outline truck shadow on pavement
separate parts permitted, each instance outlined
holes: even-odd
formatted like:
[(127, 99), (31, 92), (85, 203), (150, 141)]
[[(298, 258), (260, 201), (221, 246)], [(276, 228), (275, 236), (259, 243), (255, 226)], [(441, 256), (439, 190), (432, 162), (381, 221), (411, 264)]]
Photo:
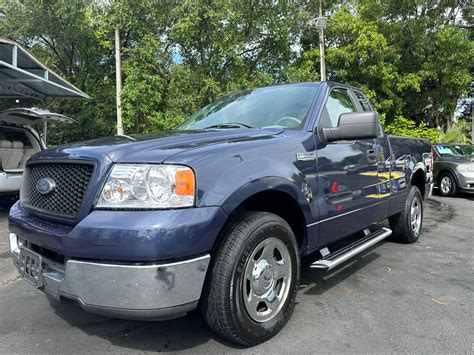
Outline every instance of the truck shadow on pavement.
[(0, 218), (2, 219), (6, 219), (8, 217), (9, 209), (10, 208), (1, 207), (0, 205)]
[(423, 217), (423, 233), (429, 233), (436, 230), (438, 224), (447, 222), (455, 217), (456, 212), (453, 206), (449, 204), (445, 197), (440, 199), (429, 199), (424, 202), (426, 207), (426, 211)]
[[(195, 310), (184, 317), (166, 321), (146, 322), (108, 318), (87, 313), (77, 304), (72, 301), (60, 302), (52, 298), (48, 298), (55, 313), (72, 326), (80, 329), (90, 336), (97, 336), (111, 342), (114, 346), (143, 351), (180, 351), (194, 348), (211, 340), (216, 341), (231, 349), (243, 349), (237, 345), (225, 341), (210, 331), (199, 311)], [(320, 295), (334, 287), (378, 258), (380, 254), (372, 251), (382, 244), (378, 244), (359, 256), (333, 272), (329, 273), (309, 269), (308, 261), (304, 259), (301, 274), (301, 285), (308, 284), (312, 287), (302, 288), (298, 291), (311, 295)]]
[[(449, 197), (442, 197), (438, 189), (433, 189), (433, 196), (439, 197), (440, 199), (444, 199), (448, 200), (453, 199), (464, 199), (472, 201), (474, 201), (474, 194), (470, 193), (459, 193), (455, 196)], [(430, 201), (432, 200), (431, 198)]]
[(119, 347), (142, 351), (181, 351), (194, 348), (209, 341), (214, 340), (230, 348), (239, 349), (235, 344), (229, 343), (219, 338), (209, 330), (199, 310), (191, 311), (187, 316), (167, 321), (137, 321), (109, 318), (87, 313), (78, 305), (71, 302), (59, 302), (55, 299), (49, 298), (50, 305), (58, 316), (65, 320), (70, 326), (78, 328), (88, 335), (100, 337)]
[(318, 258), (310, 257), (302, 261), (302, 264), (300, 280), (300, 291), (307, 295), (320, 295), (328, 291), (335, 286), (341, 283), (352, 275), (357, 273), (371, 263), (382, 256), (374, 251), (387, 241), (383, 241), (368, 249), (364, 252), (353, 258), (340, 266), (329, 272), (316, 269), (310, 269), (309, 264)]
[[(97, 336), (107, 340), (115, 346), (142, 351), (180, 351), (194, 348), (211, 340), (216, 341), (232, 349), (241, 349), (241, 347), (223, 340), (210, 331), (199, 311), (195, 310), (184, 317), (172, 320), (151, 322), (126, 320), (109, 318), (86, 313), (79, 305), (71, 301), (59, 302), (53, 298), (48, 298), (51, 306), (56, 314), (67, 322), (70, 326), (78, 328), (90, 336)], [(375, 246), (362, 255), (354, 259), (345, 266), (340, 267), (331, 273), (324, 273), (320, 271), (309, 269), (309, 265), (302, 266), (301, 277), (301, 285), (310, 283), (311, 287), (298, 291), (311, 295), (319, 295), (324, 293), (381, 256), (374, 252)], [(305, 259), (302, 263), (308, 263)]]
[(457, 196), (458, 198), (462, 198), (467, 200), (474, 201), (474, 194), (470, 194), (464, 193), (462, 194)]
[[(375, 251), (386, 243), (392, 243), (389, 238), (373, 246), (330, 272), (326, 272), (322, 270), (312, 269), (309, 267), (311, 263), (319, 258), (319, 254), (317, 252), (303, 259), (302, 262), (300, 282), (300, 292), (309, 295), (321, 295), (341, 283), (352, 275), (357, 273), (371, 263), (382, 256)], [(426, 209), (423, 218), (423, 233), (426, 234), (436, 230), (438, 224), (447, 222), (454, 218), (456, 214), (454, 207), (449, 202), (449, 197), (445, 202), (443, 197), (442, 199), (429, 199), (425, 201)], [(474, 196), (464, 194), (456, 197), (474, 201)], [(379, 224), (380, 226), (389, 227), (387, 219)]]

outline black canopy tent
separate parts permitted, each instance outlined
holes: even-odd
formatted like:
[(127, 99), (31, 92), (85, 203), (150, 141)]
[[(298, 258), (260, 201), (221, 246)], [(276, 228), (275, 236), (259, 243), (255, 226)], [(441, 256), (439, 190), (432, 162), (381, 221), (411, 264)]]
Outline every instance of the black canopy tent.
[[(46, 107), (56, 98), (65, 98), (88, 99), (90, 97), (60, 76), (49, 69), (20, 45), (15, 42), (3, 39), (0, 39), (0, 98), (7, 98), (18, 99), (25, 98), (34, 99), (40, 101), (42, 105)], [(46, 120), (44, 120), (45, 130), (45, 134), (44, 138), (46, 139)]]

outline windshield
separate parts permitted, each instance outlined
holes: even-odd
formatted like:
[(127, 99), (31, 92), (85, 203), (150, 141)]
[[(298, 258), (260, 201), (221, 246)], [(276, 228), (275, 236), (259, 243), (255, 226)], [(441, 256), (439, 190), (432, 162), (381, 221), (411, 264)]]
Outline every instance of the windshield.
[(474, 145), (463, 145), (459, 146), (455, 146), (456, 150), (460, 152), (462, 155), (467, 156), (474, 156)]
[(216, 101), (193, 114), (184, 122), (177, 127), (178, 130), (219, 129), (232, 128), (286, 128), (293, 129), (301, 127), (305, 120), (313, 100), (320, 85), (312, 84), (310, 85), (290, 85), (269, 87), (237, 92)]
[(462, 145), (457, 145), (447, 146), (439, 145), (435, 147), (435, 148), (439, 155), (443, 157), (453, 157), (470, 156), (474, 155), (474, 146)]

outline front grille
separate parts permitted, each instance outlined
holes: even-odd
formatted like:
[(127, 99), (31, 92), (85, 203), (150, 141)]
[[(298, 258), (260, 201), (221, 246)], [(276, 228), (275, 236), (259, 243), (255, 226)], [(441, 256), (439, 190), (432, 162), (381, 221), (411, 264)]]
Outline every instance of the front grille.
[[(94, 165), (91, 163), (50, 162), (46, 163), (37, 163), (29, 164), (25, 171), (23, 184), (21, 194), (21, 202), (24, 207), (55, 216), (69, 218), (73, 219), (77, 217), (80, 211), (85, 194), (94, 170)], [(54, 182), (54, 188), (50, 193), (42, 194), (38, 191), (37, 184), (39, 179), (47, 178)]]

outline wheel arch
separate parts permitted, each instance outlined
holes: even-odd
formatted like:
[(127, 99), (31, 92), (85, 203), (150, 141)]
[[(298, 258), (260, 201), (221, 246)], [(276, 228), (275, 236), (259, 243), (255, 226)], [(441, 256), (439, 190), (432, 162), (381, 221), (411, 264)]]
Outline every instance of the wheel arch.
[(411, 185), (418, 187), (421, 193), (423, 198), (425, 198), (426, 188), (426, 172), (421, 168), (417, 168), (412, 174), (410, 181)]
[(215, 243), (217, 245), (221, 237), (223, 231), (226, 227), (229, 221), (236, 217), (240, 213), (246, 211), (254, 211), (274, 213), (284, 219), (291, 226), (300, 250), (307, 244), (307, 232), (306, 227), (311, 214), (311, 208), (306, 198), (296, 185), (282, 178), (273, 178), (269, 177), (255, 181), (250, 182), (243, 186), (230, 196), (223, 205), (224, 212), (230, 217), (224, 225)]

